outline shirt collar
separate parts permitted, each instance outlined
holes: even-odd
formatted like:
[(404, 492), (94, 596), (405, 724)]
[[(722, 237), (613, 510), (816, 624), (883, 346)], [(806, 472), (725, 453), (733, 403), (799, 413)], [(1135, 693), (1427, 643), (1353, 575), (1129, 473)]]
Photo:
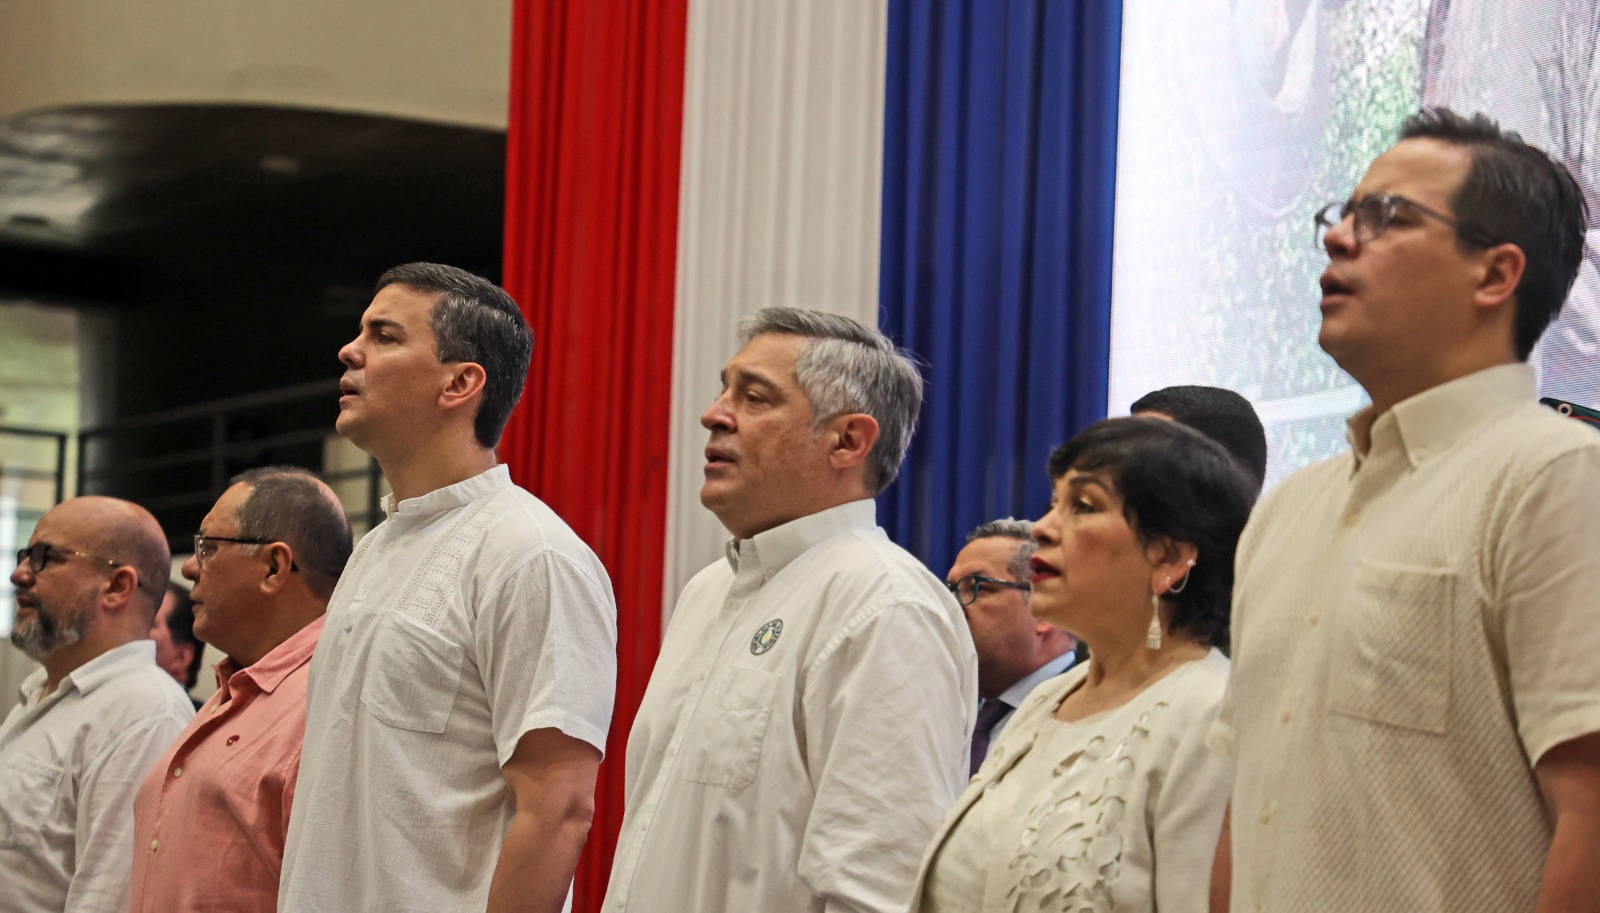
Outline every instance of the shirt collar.
[(253, 665), (241, 669), (227, 658), (216, 664), (218, 690), (224, 692), (224, 698), (231, 691), (230, 682), (237, 675), (247, 676), (261, 692), (270, 693), (292, 672), (309, 661), (325, 624), (326, 614), (308, 624), (271, 650)]
[[(1347, 436), (1358, 466), (1373, 453), (1400, 446), (1413, 467), (1447, 450), (1469, 433), (1483, 420), (1515, 404), (1531, 401), (1536, 394), (1535, 374), (1531, 366), (1519, 362), (1491, 367), (1433, 387), (1398, 403), (1391, 410), (1374, 418), (1370, 413), (1371, 406), (1352, 416), (1347, 425)], [(1356, 429), (1361, 422), (1371, 422), (1369, 450), (1364, 454), (1356, 448)]]
[(726, 549), (727, 560), (735, 573), (759, 573), (763, 580), (769, 579), (789, 563), (816, 545), (843, 533), (873, 529), (876, 525), (876, 503), (870, 498), (850, 502), (793, 520), (745, 539), (731, 538)]
[[(156, 654), (154, 640), (140, 639), (113, 648), (86, 662), (63, 677), (54, 693), (64, 693), (70, 688), (86, 695), (126, 671), (142, 666), (155, 664)], [(47, 676), (47, 671), (41, 668), (29, 675), (20, 685), (20, 694), (25, 704), (41, 691)]]
[(1066, 671), (1072, 664), (1075, 658), (1075, 650), (1070, 650), (1042, 665), (1032, 673), (1012, 685), (999, 696), (1000, 701), (1014, 708), (1019, 706), (1032, 690), (1044, 681)]
[(426, 520), (438, 514), (464, 506), (488, 494), (511, 485), (508, 467), (504, 464), (497, 464), (486, 471), (457, 483), (437, 489), (426, 494), (396, 502), (392, 493), (384, 496), (381, 501), (382, 509), (390, 519), (416, 520)]

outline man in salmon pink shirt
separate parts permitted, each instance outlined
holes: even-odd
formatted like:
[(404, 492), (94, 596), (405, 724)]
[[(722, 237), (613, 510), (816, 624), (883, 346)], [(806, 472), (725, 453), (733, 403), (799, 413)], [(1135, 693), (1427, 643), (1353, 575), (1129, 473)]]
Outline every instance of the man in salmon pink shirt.
[(220, 909), (235, 913), (270, 913), (275, 910), (289, 815), (298, 774), (306, 717), (307, 686), (311, 655), (322, 630), (326, 604), (352, 550), (351, 533), (336, 495), (310, 472), (294, 467), (267, 467), (239, 475), (204, 519), (182, 574), (194, 582), (195, 632), (227, 655), (217, 666), (218, 689), (146, 777), (134, 801), (135, 831), (130, 913), (193, 913)]

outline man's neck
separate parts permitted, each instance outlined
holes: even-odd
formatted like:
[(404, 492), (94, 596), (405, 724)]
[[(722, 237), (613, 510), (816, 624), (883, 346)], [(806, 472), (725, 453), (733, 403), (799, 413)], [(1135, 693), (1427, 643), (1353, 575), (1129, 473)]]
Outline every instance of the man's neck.
[(476, 476), (494, 467), (497, 461), (493, 450), (476, 446), (464, 446), (456, 442), (445, 442), (443, 446), (419, 447), (414, 449), (396, 448), (395, 452), (381, 455), (374, 454), (384, 475), (391, 487), (396, 503), (418, 497)]
[(231, 650), (228, 654), (229, 661), (237, 669), (241, 670), (252, 666), (323, 615), (326, 608), (325, 601), (313, 599), (296, 605), (277, 605), (265, 607), (263, 611), (273, 620), (272, 628), (255, 644)]

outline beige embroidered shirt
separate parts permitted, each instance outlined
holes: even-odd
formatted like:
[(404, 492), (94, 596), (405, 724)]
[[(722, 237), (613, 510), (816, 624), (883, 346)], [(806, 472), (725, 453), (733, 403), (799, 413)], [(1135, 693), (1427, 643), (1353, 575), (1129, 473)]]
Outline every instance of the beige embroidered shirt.
[(1338, 456), (1285, 480), (1258, 506), (1240, 544), (1235, 595), (1233, 675), (1211, 744), (1236, 759), (1232, 820), (1234, 913), (1372, 910), (1513, 913), (1532, 910), (1551, 833), (1532, 768), (1549, 748), (1600, 727), (1600, 434), (1535, 403), (1532, 369), (1508, 364), (1470, 375), (1406, 400), (1371, 423), (1369, 451)]

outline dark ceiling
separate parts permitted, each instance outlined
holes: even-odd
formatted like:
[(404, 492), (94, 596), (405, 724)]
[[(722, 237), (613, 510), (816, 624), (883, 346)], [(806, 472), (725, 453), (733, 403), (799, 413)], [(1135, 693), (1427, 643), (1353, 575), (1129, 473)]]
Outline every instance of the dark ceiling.
[[(452, 263), (498, 279), (504, 190), (504, 132), (367, 115), (268, 106), (144, 105), (61, 108), (28, 112), (0, 120), (0, 294), (107, 309), (119, 319), (112, 415), (123, 416), (334, 376), (337, 346), (351, 335), (377, 274), (395, 263), (421, 259)], [(156, 360), (173, 363), (177, 371), (139, 364)]]
[[(377, 275), (390, 266), (415, 259), (451, 263), (499, 280), (503, 221), (505, 133), (499, 131), (377, 116), (269, 106), (217, 105), (78, 106), (34, 111), (0, 119), (0, 296), (85, 308), (109, 315), (116, 336), (113, 351), (91, 374), (108, 378), (98, 411), (111, 422), (221, 398), (338, 378), (338, 347), (352, 337)], [(337, 406), (329, 400), (326, 419), (330, 428)]]

